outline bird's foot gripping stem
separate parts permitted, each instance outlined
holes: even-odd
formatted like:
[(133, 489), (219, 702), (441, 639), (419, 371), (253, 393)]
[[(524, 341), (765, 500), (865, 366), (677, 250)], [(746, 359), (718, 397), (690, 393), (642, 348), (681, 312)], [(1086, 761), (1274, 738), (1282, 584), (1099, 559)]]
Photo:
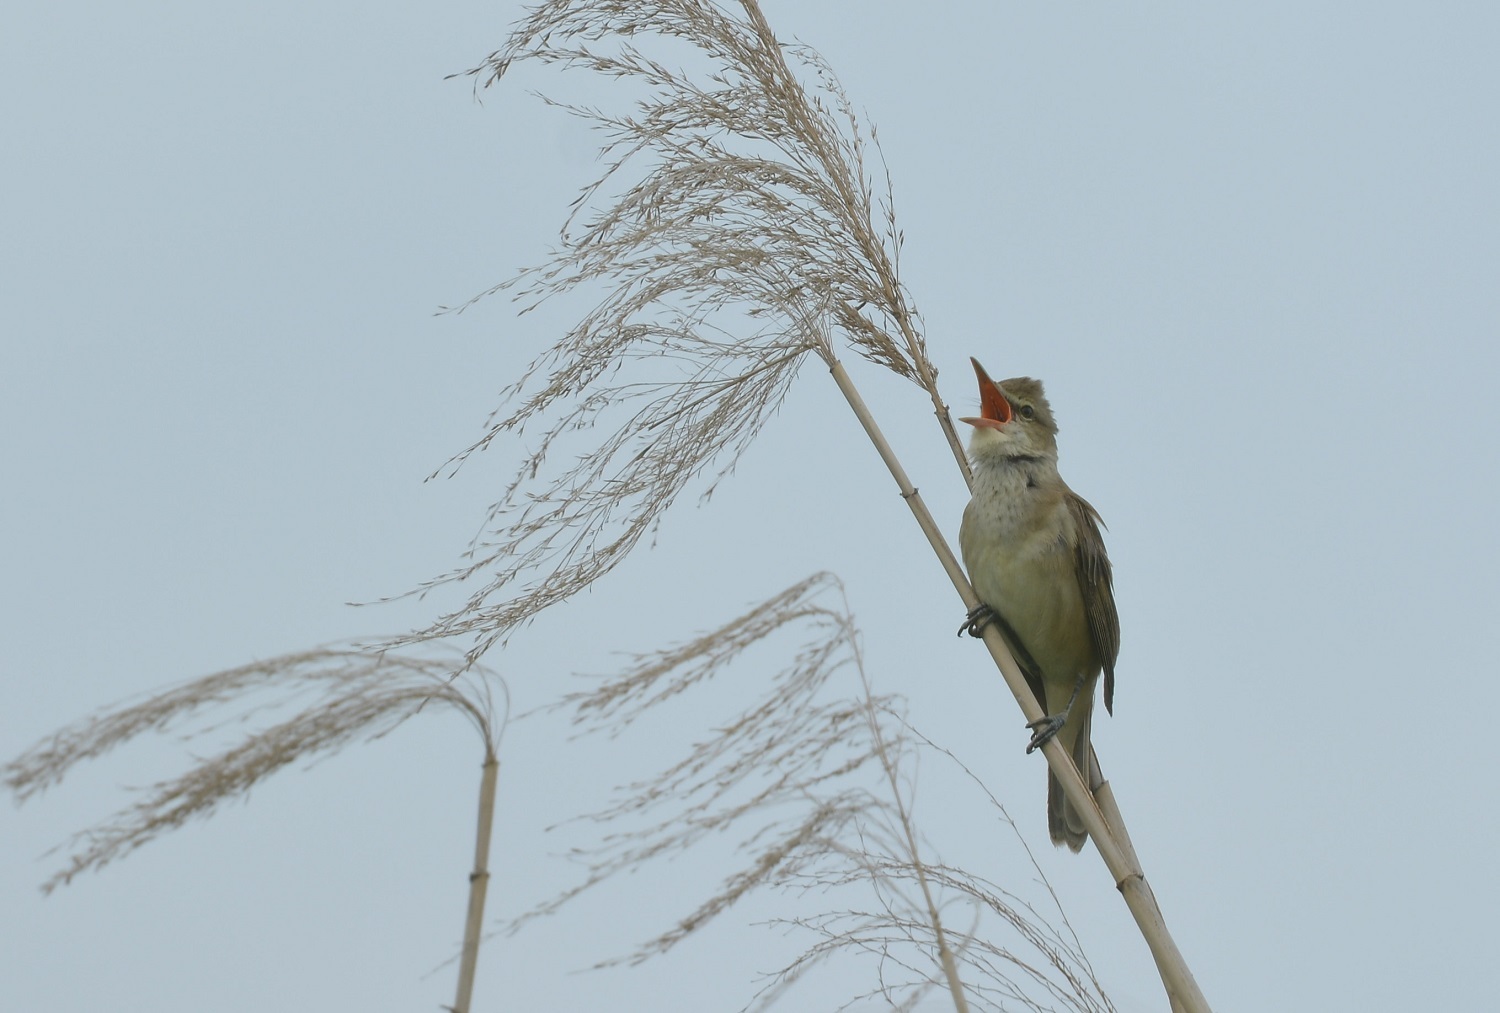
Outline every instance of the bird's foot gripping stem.
[(1055, 736), (1065, 725), (1067, 717), (1066, 713), (1055, 715), (1047, 715), (1040, 719), (1028, 723), (1026, 727), (1033, 731), (1032, 737), (1026, 748), (1028, 754), (1042, 747)]
[(997, 613), (988, 605), (980, 603), (968, 612), (965, 622), (959, 627), (957, 635), (961, 636), (967, 632), (969, 636), (976, 638), (982, 638), (984, 627), (997, 620)]
[(1043, 746), (1054, 737), (1064, 726), (1073, 706), (1079, 695), (1085, 681), (1081, 674), (1075, 684), (1066, 706), (1061, 714), (1049, 714), (1026, 725), (1034, 731), (1026, 750), (1028, 754)]

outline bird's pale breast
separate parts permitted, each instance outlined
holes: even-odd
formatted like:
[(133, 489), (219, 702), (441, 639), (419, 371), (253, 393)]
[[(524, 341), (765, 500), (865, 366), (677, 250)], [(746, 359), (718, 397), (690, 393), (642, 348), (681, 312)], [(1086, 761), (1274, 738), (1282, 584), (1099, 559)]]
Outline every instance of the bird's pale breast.
[(1042, 669), (1046, 682), (1072, 688), (1079, 674), (1096, 675), (1100, 667), (1089, 632), (1075, 569), (1074, 524), (1058, 486), (1037, 483), (1032, 475), (1023, 467), (997, 467), (977, 474), (974, 495), (965, 512), (960, 532), (961, 551), (977, 595), (1006, 619)]

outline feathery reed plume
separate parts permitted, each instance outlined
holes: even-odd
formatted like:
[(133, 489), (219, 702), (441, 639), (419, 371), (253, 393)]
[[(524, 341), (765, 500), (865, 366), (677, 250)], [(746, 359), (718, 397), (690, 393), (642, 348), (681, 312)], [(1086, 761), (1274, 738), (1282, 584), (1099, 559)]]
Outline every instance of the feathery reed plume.
[[(758, 889), (834, 896), (848, 905), (831, 914), (777, 920), (820, 937), (813, 947), (774, 976), (751, 1004), (761, 1009), (780, 997), (811, 969), (840, 955), (877, 954), (882, 991), (899, 1009), (935, 988), (947, 988), (957, 1010), (1004, 1007), (997, 997), (1036, 1009), (1111, 1010), (1070, 932), (1056, 930), (1032, 907), (989, 882), (943, 864), (928, 864), (911, 808), (913, 749), (928, 745), (899, 718), (899, 699), (873, 693), (840, 583), (829, 574), (815, 574), (717, 628), (671, 648), (635, 657), (634, 664), (585, 691), (572, 693), (549, 709), (566, 711), (583, 734), (628, 735), (634, 722), (670, 698), (705, 691), (755, 646), (797, 638), (789, 664), (768, 680), (764, 693), (657, 775), (618, 788), (616, 803), (578, 819), (605, 827), (599, 843), (580, 852), (589, 867), (582, 882), (509, 923), (511, 932), (614, 875), (684, 850), (708, 835), (735, 834), (745, 859), (712, 896), (629, 954), (600, 964), (636, 963), (667, 951)], [(972, 926), (963, 938), (944, 928), (944, 916), (961, 904)], [(989, 942), (979, 931), (998, 915), (1011, 943)]]
[[(877, 203), (860, 122), (826, 64), (809, 48), (779, 46), (751, 4), (743, 21), (708, 3), (551, 2), (540, 5), (472, 75), (488, 86), (528, 59), (642, 82), (649, 91), (633, 116), (612, 116), (591, 108), (566, 106), (603, 132), (604, 173), (580, 194), (551, 260), (474, 298), (508, 290), (529, 309), (545, 299), (585, 287), (602, 286), (598, 303), (504, 392), (510, 413), (493, 417), (483, 437), (449, 463), (453, 468), (500, 437), (539, 423), (547, 428), (488, 517), (464, 564), (420, 587), (479, 577), (483, 582), (460, 607), (406, 640), (472, 635), (477, 657), (539, 611), (573, 594), (610, 570), (654, 526), (691, 480), (707, 474), (721, 479), (779, 404), (808, 350), (830, 359), (829, 330), (869, 360), (920, 383), (935, 375), (896, 269), (900, 243), (888, 197)], [(645, 56), (631, 40), (649, 34), (687, 42), (712, 64), (708, 87)], [(554, 475), (547, 467), (568, 435), (602, 422), (613, 423), (613, 432)], [(785, 61), (788, 53), (817, 87), (810, 93)], [(624, 192), (601, 203), (601, 194), (612, 185)]]
[(181, 730), (186, 738), (198, 737), (236, 720), (296, 704), (298, 708), (289, 718), (252, 733), (231, 748), (201, 759), (181, 776), (154, 785), (145, 796), (97, 826), (77, 834), (67, 864), (43, 884), (48, 892), (86, 870), (97, 869), (190, 820), (210, 815), (221, 803), (246, 794), (253, 786), (289, 764), (335, 751), (357, 736), (378, 738), (428, 703), (447, 703), (465, 715), (484, 739), (487, 756), (493, 754), (497, 735), (489, 683), (476, 675), (452, 681), (454, 661), (368, 653), (350, 649), (326, 648), (280, 656), (195, 679), (135, 702), (108, 708), (55, 732), (3, 767), (5, 784), (21, 802), (60, 782), (79, 762), (95, 759), (141, 734), (170, 732), (199, 717), (199, 725)]
[(807, 841), (823, 838), (849, 818), (854, 799), (831, 791), (811, 808), (803, 804), (819, 786), (840, 781), (874, 758), (859, 736), (865, 720), (859, 702), (825, 695), (826, 684), (848, 663), (841, 616), (815, 600), (837, 582), (830, 574), (814, 574), (721, 627), (669, 649), (637, 656), (633, 665), (587, 691), (570, 694), (548, 709), (570, 710), (572, 723), (585, 733), (621, 734), (651, 708), (713, 680), (750, 648), (784, 631), (802, 632), (804, 642), (753, 707), (721, 723), (683, 759), (648, 780), (618, 787), (618, 801), (603, 810), (569, 820), (611, 824), (637, 817), (649, 819), (649, 828), (612, 833), (592, 855), (584, 881), (513, 921), (511, 930), (540, 915), (547, 914), (611, 876), (666, 854), (681, 852), (708, 835), (735, 826), (748, 813), (769, 810), (797, 813), (760, 828), (743, 846), (756, 852), (748, 867), (731, 877), (714, 897), (628, 958), (631, 963), (666, 950), (719, 914), (785, 862), (803, 860)]
[(461, 659), (329, 647), (284, 655), (205, 676), (103, 710), (55, 732), (3, 766), (4, 783), (21, 802), (61, 782), (80, 763), (98, 758), (142, 734), (176, 732), (189, 741), (236, 723), (261, 720), (278, 709), (292, 714), (250, 733), (232, 747), (200, 759), (186, 772), (148, 788), (142, 798), (75, 836), (66, 862), (41, 888), (48, 893), (86, 870), (98, 869), (195, 818), (208, 818), (222, 803), (245, 795), (257, 784), (288, 765), (335, 752), (356, 738), (377, 739), (425, 707), (442, 705), (457, 709), (481, 736), (484, 756), (478, 835), (456, 1009), (467, 1011), (478, 947), (488, 873), (487, 860), (502, 721), (496, 720), (492, 686), (505, 684), (483, 668), (471, 667), (454, 676)]

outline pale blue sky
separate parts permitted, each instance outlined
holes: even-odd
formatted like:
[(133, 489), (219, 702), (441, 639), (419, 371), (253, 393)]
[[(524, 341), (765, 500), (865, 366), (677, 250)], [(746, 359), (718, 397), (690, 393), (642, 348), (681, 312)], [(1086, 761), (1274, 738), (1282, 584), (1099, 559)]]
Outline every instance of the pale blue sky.
[[(1481, 1009), (1500, 991), (1489, 914), (1500, 902), (1491, 789), (1497, 553), (1494, 530), (1500, 162), (1494, 127), (1500, 12), (1488, 4), (926, 4), (767, 1), (772, 26), (821, 50), (880, 133), (907, 242), (902, 266), (954, 407), (972, 406), (969, 354), (998, 376), (1042, 376), (1061, 424), (1062, 473), (1107, 519), (1123, 628), (1116, 713), (1094, 736), (1169, 924), (1217, 1010)], [(285, 4), (38, 4), (14, 11), (0, 40), (1, 305), (6, 707), (0, 709), (0, 751), (8, 756), (89, 709), (177, 680), (331, 639), (405, 629), (435, 614), (439, 601), (347, 607), (407, 589), (455, 562), (513, 459), (501, 446), (446, 483), (420, 479), (476, 436), (499, 391), (578, 309), (561, 306), (516, 321), (501, 300), (459, 317), (432, 316), (543, 256), (572, 194), (595, 170), (588, 133), (524, 92), (553, 86), (608, 104), (609, 87), (530, 74), (474, 103), (461, 72), (500, 44), (519, 4)], [(144, 742), (0, 819), (0, 1006), (8, 1010), (431, 1010), (453, 998), (447, 959), (460, 932), (479, 754), (465, 725), (439, 717), (264, 786), (252, 798), (43, 899), (46, 851), (172, 769), (173, 742)], [(547, 701), (574, 671), (605, 671), (614, 651), (645, 650), (711, 625), (818, 568), (844, 577), (879, 689), (908, 695), (914, 721), (983, 774), (1035, 844), (1107, 989), (1126, 1013), (1163, 1008), (1148, 957), (1098, 859), (1045, 847), (1042, 767), (982, 649), (952, 636), (962, 611), (821, 369), (809, 368), (763, 439), (707, 507), (683, 501), (658, 543), (496, 656), (523, 708)], [(574, 974), (684, 915), (728, 868), (707, 854), (637, 876), (484, 951), (476, 1009), (738, 1009), (787, 945), (763, 931), (723, 924), (669, 959), (637, 969)], [(503, 915), (572, 881), (563, 840), (541, 828), (600, 801), (616, 778), (652, 761), (628, 742), (571, 744), (534, 722), (507, 738), (491, 910)], [(856, 371), (933, 510), (955, 535), (965, 495), (918, 394), (864, 367)], [(941, 842), (943, 797), (922, 796)]]

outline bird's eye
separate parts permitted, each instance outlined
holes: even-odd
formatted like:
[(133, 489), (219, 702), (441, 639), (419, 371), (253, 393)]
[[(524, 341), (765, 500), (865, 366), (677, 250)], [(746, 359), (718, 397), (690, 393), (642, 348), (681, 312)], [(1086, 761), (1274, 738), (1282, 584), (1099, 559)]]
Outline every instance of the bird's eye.
[(1027, 420), (1034, 418), (1034, 408), (1030, 405), (1022, 405), (1019, 410), (1020, 415)]

